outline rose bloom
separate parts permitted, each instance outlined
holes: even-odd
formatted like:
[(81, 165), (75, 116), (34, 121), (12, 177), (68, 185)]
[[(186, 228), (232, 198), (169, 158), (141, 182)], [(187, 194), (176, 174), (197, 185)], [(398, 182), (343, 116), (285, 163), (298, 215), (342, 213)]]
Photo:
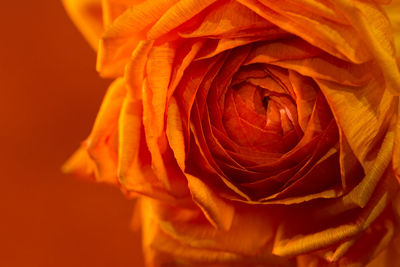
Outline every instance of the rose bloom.
[(64, 0), (68, 13), (98, 53), (97, 69), (101, 76), (115, 78), (106, 95), (90, 136), (64, 167), (66, 171), (94, 177), (98, 181), (118, 184), (127, 196), (138, 197), (136, 217), (142, 228), (145, 258), (148, 266), (363, 266), (373, 261), (379, 266), (400, 264), (400, 255), (396, 246), (400, 246), (399, 224), (400, 132), (399, 105), (400, 77), (396, 55), (396, 31), (400, 32), (400, 3), (381, 0), (144, 0)]

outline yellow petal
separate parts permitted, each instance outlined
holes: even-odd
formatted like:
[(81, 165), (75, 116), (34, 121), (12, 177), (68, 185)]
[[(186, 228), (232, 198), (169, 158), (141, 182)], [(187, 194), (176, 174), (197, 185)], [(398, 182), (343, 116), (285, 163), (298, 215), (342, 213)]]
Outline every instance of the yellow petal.
[[(287, 222), (281, 225), (278, 230), (273, 252), (274, 254), (284, 256), (289, 256), (306, 253), (316, 250), (324, 248), (356, 236), (367, 229), (378, 217), (392, 200), (397, 190), (396, 181), (391, 172), (388, 168), (383, 179), (367, 206), (361, 209), (359, 213), (355, 211), (353, 216), (349, 217), (345, 222), (334, 221), (334, 218), (331, 219), (326, 229), (320, 230), (316, 232), (313, 228), (310, 218), (315, 222), (320, 220), (310, 215), (305, 221), (298, 220), (296, 226), (291, 223)], [(329, 209), (329, 207), (320, 207), (314, 214), (318, 214), (321, 209)]]
[(397, 121), (395, 124), (395, 138), (394, 142), (393, 159), (393, 163), (392, 161), (394, 172), (396, 176), (400, 183), (400, 104), (398, 98), (397, 100), (398, 111), (397, 114)]
[(360, 1), (335, 0), (331, 2), (337, 6), (346, 17), (361, 34), (363, 39), (365, 40), (365, 44), (373, 54), (375, 59), (381, 68), (385, 79), (386, 87), (395, 95), (400, 95), (400, 72), (397, 64), (392, 29), (389, 20), (379, 6), (370, 2)]
[(97, 63), (97, 69), (102, 76), (110, 77), (114, 77), (122, 75), (125, 66), (129, 60), (130, 56), (140, 41), (145, 41), (146, 39), (145, 35), (146, 29), (156, 22), (176, 1), (166, 0), (149, 0), (127, 9), (107, 27), (100, 41)]
[[(316, 4), (316, 1), (302, 1), (301, 5), (283, 4), (279, 1), (265, 0), (238, 0), (239, 2), (253, 10), (256, 13), (285, 30), (299, 36), (316, 47), (318, 47), (336, 57), (348, 60), (355, 63), (362, 63), (367, 61), (372, 57), (366, 47), (362, 39), (354, 28), (345, 24), (347, 22), (339, 12), (332, 14), (332, 7), (328, 5), (324, 7), (322, 3)], [(323, 8), (319, 10), (312, 6), (317, 5)]]
[(103, 18), (105, 28), (106, 28), (120, 15), (127, 9), (131, 6), (135, 6), (146, 0), (101, 0), (102, 4)]
[(387, 1), (392, 3), (384, 7), (385, 10), (391, 23), (393, 32), (394, 34), (394, 38), (396, 50), (396, 56), (398, 64), (399, 66), (400, 64), (400, 1), (398, 0)]
[[(207, 266), (211, 264), (225, 266), (258, 266), (262, 264), (269, 266), (294, 266), (293, 261), (272, 255), (268, 244), (273, 236), (274, 227), (268, 218), (268, 214), (264, 209), (258, 210), (254, 207), (242, 208), (235, 218), (231, 230), (225, 231), (216, 229), (196, 217), (196, 211), (192, 209), (186, 209), (160, 203), (145, 198), (142, 209), (146, 211), (143, 217), (145, 248), (150, 262), (154, 265), (161, 265), (168, 261), (176, 264), (185, 263), (194, 266)], [(182, 215), (178, 217), (172, 217), (170, 213)], [(185, 213), (194, 215), (188, 217)]]
[(126, 93), (126, 87), (123, 79), (117, 79), (110, 86), (104, 99), (91, 133), (87, 140), (86, 148), (91, 158), (95, 164), (96, 177), (101, 181), (104, 181), (114, 183), (117, 181), (117, 151), (118, 147), (117, 142), (117, 127), (118, 119), (123, 100)]
[(159, 20), (155, 24), (147, 33), (147, 38), (152, 39), (156, 39), (167, 33), (190, 19), (215, 2), (217, 0), (199, 0), (195, 1), (189, 0), (181, 0), (165, 12)]
[[(362, 165), (367, 174), (371, 167), (374, 163), (372, 154), (377, 152), (375, 146), (380, 143), (388, 128), (391, 119), (394, 113), (394, 99), (390, 92), (382, 89), (382, 81), (377, 74), (367, 85), (358, 88), (348, 87), (330, 82), (319, 80), (317, 81), (329, 104), (337, 122), (339, 127), (343, 132), (347, 139), (354, 153)], [(389, 150), (385, 153), (392, 154), (393, 144), (387, 147)], [(352, 113), (352, 117), (347, 115)], [(366, 157), (370, 153), (369, 159)]]
[(139, 148), (141, 143), (142, 117), (142, 111), (143, 113), (141, 90), (142, 92), (142, 83), (145, 73), (145, 66), (148, 54), (152, 46), (152, 42), (141, 42), (136, 48), (131, 57), (131, 63), (126, 70), (125, 78), (128, 90), (123, 102), (121, 114), (119, 120), (119, 152), (118, 175), (123, 184), (132, 171), (136, 171), (139, 154)]
[(194, 176), (187, 174), (186, 176), (188, 180), (188, 185), (192, 195), (192, 197), (195, 202), (203, 211), (205, 215), (208, 219), (217, 229), (221, 229), (227, 231), (230, 229), (234, 215), (234, 207), (230, 204), (223, 200), (211, 189), (203, 182), (198, 178)]
[(219, 38), (228, 36), (236, 33), (240, 35), (239, 31), (249, 30), (253, 31), (257, 29), (274, 28), (275, 26), (247, 8), (233, 0), (230, 0), (216, 5), (206, 13), (206, 15), (201, 20), (196, 28), (189, 31), (181, 31), (179, 34), (185, 38), (206, 37), (214, 37), (218, 36)]

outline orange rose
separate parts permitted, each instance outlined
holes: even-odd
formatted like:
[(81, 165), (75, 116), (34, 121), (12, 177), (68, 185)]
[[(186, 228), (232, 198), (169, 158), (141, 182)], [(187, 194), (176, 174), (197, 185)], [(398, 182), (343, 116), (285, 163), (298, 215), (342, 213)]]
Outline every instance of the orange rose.
[(221, 266), (318, 266), (329, 263), (333, 265), (364, 265), (380, 254), (379, 260), (391, 257), (391, 265), (400, 260), (394, 247), (400, 242), (398, 195), (400, 172), (400, 127), (399, 112), (400, 74), (396, 61), (393, 31), (398, 26), (400, 7), (395, 3), (387, 8), (393, 21), (393, 28), (381, 5), (390, 1), (344, 0), (277, 0), (64, 0), (67, 10), (92, 45), (98, 48), (97, 68), (102, 76), (116, 78), (106, 95), (90, 136), (65, 166), (66, 171), (89, 175), (94, 174), (97, 180), (118, 184), (128, 196), (141, 196), (138, 200), (142, 224), (144, 250), (148, 266), (206, 265)]

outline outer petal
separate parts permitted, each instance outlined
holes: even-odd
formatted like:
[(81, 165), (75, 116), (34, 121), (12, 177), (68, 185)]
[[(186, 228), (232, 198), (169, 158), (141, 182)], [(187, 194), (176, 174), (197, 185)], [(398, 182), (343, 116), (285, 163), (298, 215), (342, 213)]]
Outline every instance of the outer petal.
[(367, 61), (372, 57), (355, 29), (350, 25), (346, 21), (341, 14), (337, 12), (333, 12), (332, 5), (326, 1), (316, 1), (308, 0), (296, 4), (295, 1), (283, 1), (287, 3), (282, 4), (282, 1), (262, 0), (238, 0), (239, 2), (253, 10), (256, 13), (285, 30), (299, 36), (308, 42), (337, 57), (357, 63), (362, 63)]
[(384, 75), (386, 84), (386, 88), (396, 95), (400, 95), (400, 72), (396, 60), (392, 29), (388, 19), (378, 5), (374, 3), (366, 1), (333, 0), (332, 4), (336, 5), (339, 9), (353, 25), (362, 35), (362, 37), (380, 66)]
[(241, 207), (235, 217), (230, 231), (222, 231), (214, 228), (204, 223), (197, 209), (193, 208), (187, 209), (180, 207), (166, 205), (149, 199), (141, 199), (143, 214), (142, 220), (144, 227), (144, 234), (145, 250), (148, 254), (149, 266), (163, 266), (168, 263), (175, 267), (185, 264), (192, 266), (207, 266), (211, 264), (219, 266), (259, 266), (263, 263), (267, 266), (294, 266), (294, 261), (272, 255), (270, 244), (274, 229), (274, 216), (270, 216), (266, 210), (253, 207)]
[(390, 4), (384, 7), (386, 12), (387, 13), (392, 26), (392, 28), (394, 35), (396, 50), (396, 54), (398, 65), (400, 62), (400, 1), (398, 0), (392, 0)]
[[(103, 102), (90, 135), (82, 147), (83, 151), (77, 152), (64, 167), (67, 172), (78, 173), (93, 171), (98, 181), (113, 183), (117, 183), (117, 163), (118, 159), (117, 150), (117, 131), (118, 119), (124, 97), (126, 93), (126, 87), (123, 79), (117, 79), (109, 88)], [(79, 164), (77, 162), (78, 159), (84, 159), (90, 165), (84, 166), (87, 165), (83, 162)]]
[(396, 176), (400, 183), (400, 103), (398, 102), (397, 101), (398, 108), (397, 117), (397, 121), (394, 127), (395, 127), (395, 131), (396, 131), (394, 143), (393, 158), (393, 163), (392, 161), (394, 172)]
[(103, 35), (100, 43), (97, 62), (97, 69), (101, 75), (113, 77), (119, 76), (123, 74), (124, 68), (128, 61), (131, 54), (141, 40), (146, 40), (145, 34), (145, 30), (156, 22), (176, 1), (166, 0), (148, 0), (127, 9), (116, 19), (108, 26)]
[[(380, 146), (381, 140), (388, 128), (391, 119), (394, 113), (394, 97), (386, 90), (381, 90), (380, 88), (382, 81), (378, 77), (365, 86), (355, 89), (332, 83), (319, 80), (317, 81), (321, 89), (325, 95), (335, 117), (339, 127), (343, 132), (352, 148), (355, 155), (363, 166), (365, 171), (368, 172), (374, 163), (372, 154), (376, 152), (376, 148)], [(386, 153), (391, 154), (392, 145)], [(347, 115), (352, 113), (352, 117)]]
[(102, 8), (101, 4), (102, 0), (62, 0), (65, 7), (69, 15), (78, 28), (93, 48), (97, 50), (99, 40), (104, 30), (102, 12)]

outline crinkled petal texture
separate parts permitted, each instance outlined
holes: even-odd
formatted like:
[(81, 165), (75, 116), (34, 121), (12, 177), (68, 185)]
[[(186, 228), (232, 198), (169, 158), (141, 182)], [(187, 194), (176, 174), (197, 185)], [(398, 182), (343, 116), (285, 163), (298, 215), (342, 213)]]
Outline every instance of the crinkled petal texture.
[(398, 1), (387, 7), (388, 17), (381, 6), (390, 1), (346, 0), (281, 0), (142, 0), (66, 1), (66, 6), (92, 44), (98, 43), (98, 70), (102, 76), (117, 78), (106, 95), (90, 136), (64, 167), (66, 171), (95, 176), (97, 180), (117, 184), (129, 195), (141, 196), (138, 202), (142, 223), (144, 249), (148, 266), (323, 266), (363, 266), (369, 263), (390, 266), (389, 258), (399, 261), (399, 252), (395, 248), (399, 241), (400, 118), (399, 113), (400, 78), (396, 48), (400, 10)]

